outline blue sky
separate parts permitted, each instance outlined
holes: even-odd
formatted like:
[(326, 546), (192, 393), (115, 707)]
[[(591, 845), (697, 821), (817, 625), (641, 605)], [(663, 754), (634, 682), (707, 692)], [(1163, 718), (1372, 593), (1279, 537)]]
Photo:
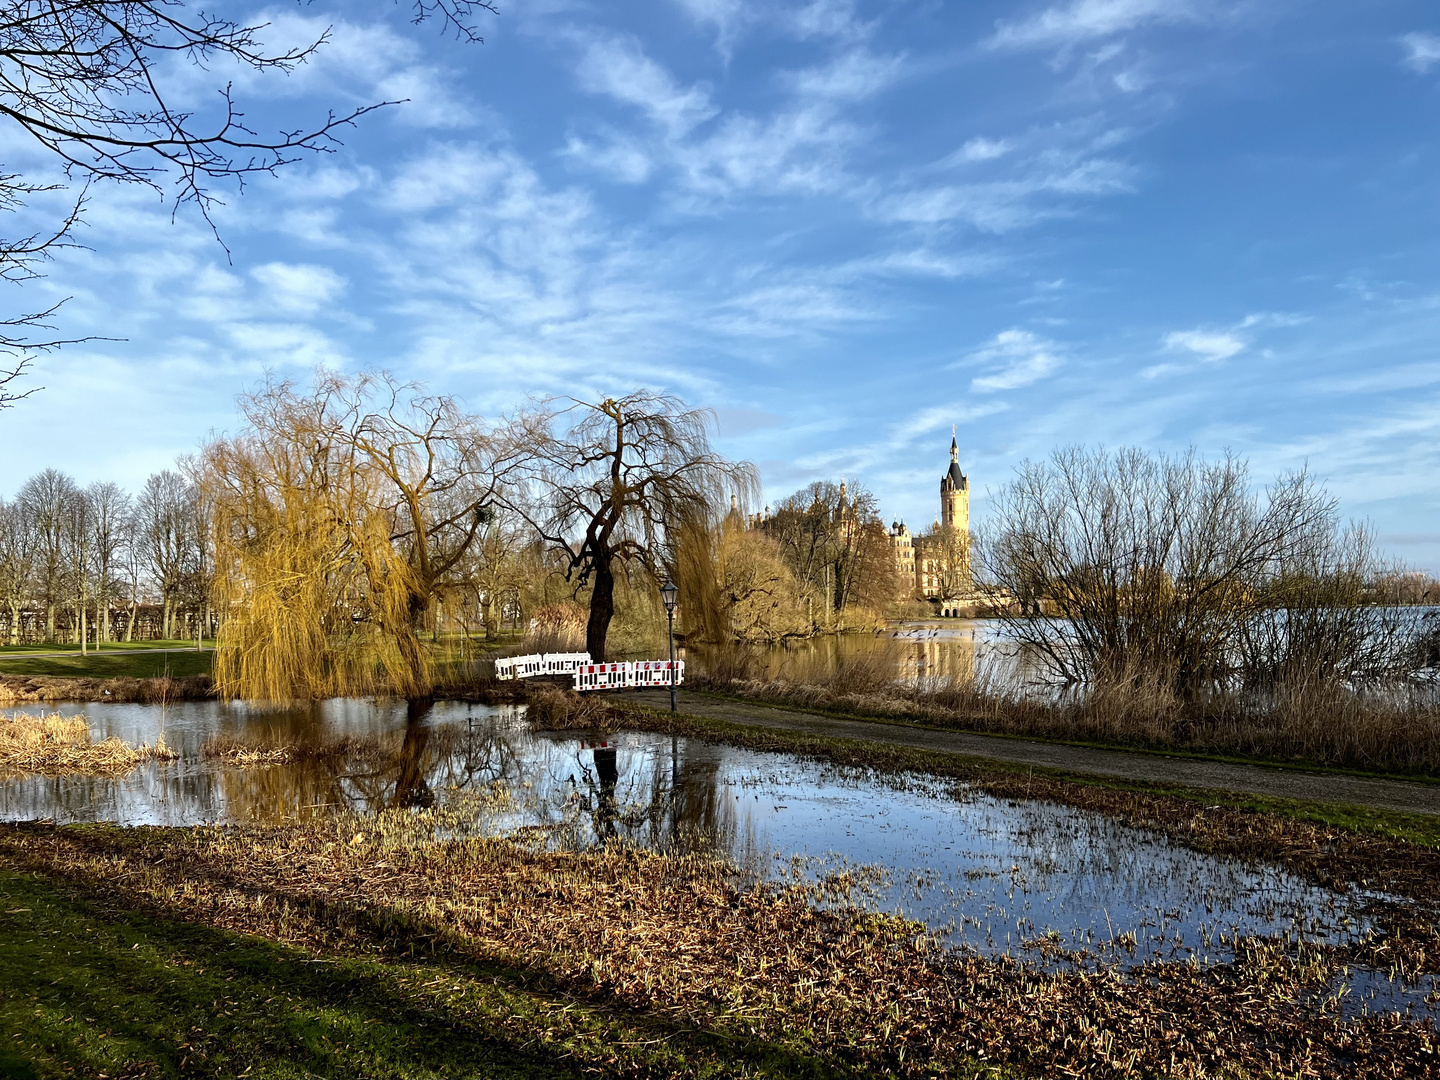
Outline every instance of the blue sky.
[[(269, 369), (303, 378), (315, 365), (385, 366), (494, 416), (534, 393), (593, 395), (651, 385), (718, 410), (724, 451), (757, 461), (772, 500), (817, 477), (857, 477), (879, 494), (886, 516), (930, 522), (954, 424), (978, 514), (1018, 461), (1071, 441), (1246, 455), (1258, 479), (1306, 464), (1405, 562), (1440, 572), (1440, 13), (1419, 0), (1338, 3), (1111, 0), (1007, 3), (888, 0), (640, 0), (618, 5), (516, 0), (483, 21), (486, 44), (462, 47), (385, 1), (266, 8), (272, 41), (299, 40), (333, 24), (332, 44), (291, 78), (236, 78), (252, 122), (263, 130), (379, 98), (411, 99), (362, 122), (337, 152), (252, 184), (215, 214), (233, 263), (196, 215), (140, 190), (97, 190), (80, 249), (57, 258), (45, 281), (4, 297), (12, 309), (70, 295), (64, 330), (125, 339), (73, 347), (39, 363), (40, 394), (0, 417), (0, 492), (47, 464), (133, 485), (234, 421), (233, 399)], [(226, 73), (169, 72), (172, 90), (200, 104)], [(6, 165), (42, 167), (13, 132), (0, 132)]]

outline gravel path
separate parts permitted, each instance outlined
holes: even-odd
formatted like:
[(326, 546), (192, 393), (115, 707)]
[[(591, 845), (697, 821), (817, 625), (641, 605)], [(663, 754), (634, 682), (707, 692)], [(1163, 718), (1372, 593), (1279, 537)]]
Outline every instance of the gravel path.
[[(1393, 811), (1440, 815), (1440, 786), (1152, 754), (1099, 749), (876, 722), (844, 719), (722, 698), (681, 690), (677, 701), (681, 712), (735, 723), (833, 737), (852, 738), (926, 750), (947, 752), (1020, 764), (1194, 787), (1360, 806)], [(626, 692), (622, 698), (659, 709), (669, 709), (669, 693), (665, 689)]]

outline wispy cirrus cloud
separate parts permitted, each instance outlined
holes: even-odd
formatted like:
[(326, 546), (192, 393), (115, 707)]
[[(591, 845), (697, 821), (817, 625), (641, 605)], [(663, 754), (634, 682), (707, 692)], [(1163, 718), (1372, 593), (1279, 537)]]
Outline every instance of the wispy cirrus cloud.
[(1404, 63), (1413, 70), (1425, 74), (1433, 67), (1440, 65), (1440, 35), (1422, 32), (1415, 32), (1403, 36), (1400, 40), (1406, 52)]
[(1195, 364), (1210, 365), (1222, 363), (1250, 348), (1253, 334), (1244, 332), (1296, 326), (1308, 321), (1305, 317), (1283, 312), (1257, 312), (1248, 315), (1228, 328), (1197, 328), (1167, 332), (1160, 341), (1163, 352), (1181, 355), (1185, 360), (1164, 362), (1145, 367), (1140, 373), (1142, 378), (1151, 379), (1188, 370)]
[(1050, 6), (1026, 18), (999, 22), (995, 32), (984, 44), (995, 49), (1060, 48), (1080, 45), (1126, 32), (1148, 23), (1193, 21), (1200, 17), (1199, 4), (1186, 0), (1072, 0), (1072, 3)]
[(973, 393), (988, 394), (1030, 386), (1051, 374), (1062, 365), (1057, 344), (1028, 330), (1013, 328), (999, 333), (989, 342), (971, 353), (956, 365), (965, 367), (984, 366), (988, 371), (971, 379), (970, 388)]
[(634, 37), (612, 35), (598, 37), (585, 48), (577, 72), (582, 89), (640, 108), (669, 138), (679, 138), (716, 114), (717, 109), (711, 102), (709, 89), (700, 85), (683, 86), (661, 65), (648, 56)]
[(1244, 350), (1249, 342), (1232, 332), (1215, 332), (1199, 330), (1173, 331), (1165, 336), (1162, 344), (1166, 350), (1187, 352), (1205, 363), (1215, 363), (1228, 359)]

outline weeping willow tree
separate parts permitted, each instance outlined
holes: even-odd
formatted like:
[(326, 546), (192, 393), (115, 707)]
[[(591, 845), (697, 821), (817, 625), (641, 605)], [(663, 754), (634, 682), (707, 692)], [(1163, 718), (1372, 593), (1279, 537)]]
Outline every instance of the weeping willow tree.
[(504, 466), (478, 421), (461, 413), (450, 398), (428, 397), (383, 375), (341, 376), (322, 372), (308, 394), (288, 382), (271, 382), (239, 403), (248, 427), (236, 436), (215, 439), (203, 449), (195, 471), (212, 507), (221, 623), (215, 662), (217, 688), (222, 695), (272, 701), (383, 692), (415, 697), (431, 686), (430, 656), (419, 634), (436, 599), (455, 584), (453, 576), (487, 518)]
[(528, 448), (513, 506), (566, 562), (567, 573), (576, 590), (589, 586), (590, 602), (586, 639), (592, 657), (604, 659), (610, 623), (615, 616), (616, 575), (628, 566), (641, 566), (657, 576), (670, 572), (682, 523), (713, 520), (731, 493), (748, 499), (759, 487), (753, 464), (729, 462), (709, 445), (714, 422), (709, 410), (689, 409), (676, 397), (640, 389), (624, 397), (592, 403), (573, 399), (543, 402), (517, 419), (511, 443)]
[(675, 581), (687, 601), (682, 611), (686, 637), (717, 643), (731, 641), (773, 641), (809, 634), (813, 628), (807, 614), (802, 588), (783, 559), (778, 543), (763, 531), (750, 528), (736, 506), (718, 522), (686, 521), (677, 531)]

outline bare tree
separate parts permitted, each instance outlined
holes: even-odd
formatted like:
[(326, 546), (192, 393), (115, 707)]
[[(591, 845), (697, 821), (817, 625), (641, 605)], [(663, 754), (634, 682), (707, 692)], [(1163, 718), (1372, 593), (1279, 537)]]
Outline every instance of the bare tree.
[(19, 501), (6, 502), (0, 498), (0, 593), (9, 608), (8, 644), (20, 644), (24, 606), (27, 595), (33, 584), (32, 575), (35, 547), (35, 533), (25, 515), (23, 506)]
[(87, 488), (93, 542), (97, 612), (98, 616), (97, 641), (108, 641), (111, 637), (110, 611), (116, 585), (122, 572), (124, 548), (128, 538), (126, 523), (133, 511), (131, 497), (117, 483), (97, 482)]
[(591, 402), (571, 398), (547, 400), (518, 419), (516, 445), (528, 446), (533, 454), (516, 477), (522, 482), (513, 506), (566, 561), (568, 578), (577, 590), (588, 585), (591, 590), (586, 646), (593, 658), (604, 659), (609, 627), (614, 616), (616, 575), (626, 564), (636, 564), (658, 575), (671, 560), (680, 525), (687, 520), (715, 520), (730, 493), (749, 498), (759, 487), (754, 466), (725, 460), (709, 445), (714, 416), (706, 410), (689, 409), (677, 397), (639, 389), (622, 398)]
[(817, 627), (832, 628), (853, 603), (883, 608), (895, 591), (892, 548), (878, 515), (878, 500), (865, 486), (818, 480), (778, 503), (774, 513), (762, 527), (778, 543), (783, 559), (811, 600)]
[(50, 467), (28, 480), (16, 496), (21, 513), (35, 534), (35, 566), (36, 582), (46, 609), (46, 641), (56, 641), (56, 608), (66, 591), (65, 579), (66, 575), (64, 543), (65, 516), (67, 507), (77, 491), (74, 481), (64, 473)]
[[(1280, 477), (1262, 492), (1253, 491), (1245, 463), (1231, 456), (1208, 463), (1192, 452), (1176, 458), (1129, 449), (1112, 452), (1073, 447), (1057, 451), (1048, 462), (1026, 462), (994, 502), (991, 521), (984, 534), (983, 565), (991, 584), (1019, 599), (1018, 609), (1007, 613), (1008, 630), (1054, 675), (1067, 680), (1113, 682), (1146, 678), (1185, 695), (1269, 656), (1275, 665), (1290, 663), (1305, 637), (1334, 644), (1354, 621), (1335, 618), (1335, 600), (1347, 595), (1358, 599), (1378, 567), (1366, 549), (1339, 529), (1335, 502), (1303, 472)], [(1276, 612), (1289, 610), (1292, 616), (1276, 624)], [(1349, 634), (1350, 648), (1365, 636)]]
[(72, 629), (74, 643), (79, 645), (84, 653), (88, 639), (87, 616), (94, 550), (91, 506), (85, 491), (76, 487), (65, 502), (62, 518), (62, 544), (74, 614)]
[(174, 637), (174, 619), (176, 602), (183, 584), (193, 525), (191, 510), (193, 491), (181, 473), (165, 470), (149, 477), (136, 503), (140, 538), (148, 572), (159, 593), (163, 607), (161, 632), (166, 639)]
[[(387, 102), (362, 105), (266, 135), (250, 128), (228, 82), (217, 87), (213, 106), (196, 111), (179, 104), (166, 76), (175, 66), (206, 69), (223, 63), (263, 74), (286, 74), (311, 58), (325, 43), (328, 33), (296, 49), (270, 49), (262, 41), (265, 24), (236, 21), (190, 7), (179, 0), (3, 0), (0, 4), (0, 114), (62, 170), (66, 183), (79, 184), (80, 192), (54, 223), (38, 231), (0, 240), (0, 280), (17, 283), (36, 277), (38, 264), (70, 239), (84, 211), (87, 191), (96, 181), (141, 184), (160, 192), (168, 179), (176, 206), (194, 202), (208, 222), (213, 183), (242, 182), (254, 173), (272, 173), (306, 155), (333, 150), (339, 130)], [(54, 308), (0, 321), (0, 408), (27, 395), (11, 389), (38, 352), (67, 343), (48, 336), (35, 339), (35, 330), (51, 331)], [(415, 22), (436, 18), (458, 37), (478, 42), (475, 20), (482, 10), (495, 10), (484, 0), (414, 0)], [(61, 190), (63, 183), (0, 170), (0, 210), (17, 211), (34, 195)]]

